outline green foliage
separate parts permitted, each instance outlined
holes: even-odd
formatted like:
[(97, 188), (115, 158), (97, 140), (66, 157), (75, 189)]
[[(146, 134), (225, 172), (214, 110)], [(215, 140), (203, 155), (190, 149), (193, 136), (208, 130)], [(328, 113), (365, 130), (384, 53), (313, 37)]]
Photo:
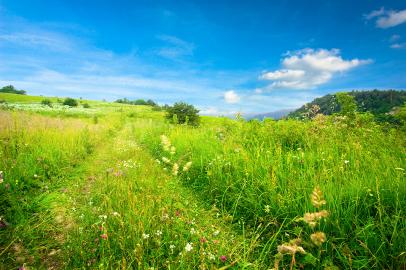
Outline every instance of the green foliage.
[(143, 99), (139, 99), (132, 101), (126, 98), (122, 98), (124, 99), (119, 99), (114, 102), (119, 103), (125, 104), (138, 105), (145, 105), (152, 106), (154, 107), (158, 105), (154, 102), (154, 101), (150, 99), (146, 101)]
[(0, 92), (5, 93), (10, 93), (22, 95), (26, 95), (26, 91), (24, 90), (19, 90), (15, 89), (15, 87), (11, 85), (7, 86), (4, 86), (4, 87), (0, 89)]
[(77, 107), (78, 105), (78, 104), (77, 100), (67, 97), (69, 98), (65, 98), (64, 102), (63, 100), (63, 105), (69, 106), (72, 107)]
[(83, 108), (90, 108), (90, 105), (87, 103), (83, 103), (82, 107), (83, 105)]
[(42, 105), (52, 107), (52, 101), (49, 99), (43, 99), (41, 102)]
[[(374, 115), (376, 120), (381, 121), (390, 121), (388, 122), (396, 121), (391, 117), (384, 116), (389, 113), (393, 110), (393, 109), (402, 105), (406, 100), (406, 91), (385, 90), (387, 91), (372, 90), (374, 91), (356, 91), (348, 92), (348, 95), (353, 96), (357, 106), (356, 111), (361, 112), (370, 112)], [(336, 95), (329, 94), (316, 99), (288, 115), (289, 118), (302, 119), (307, 119), (311, 109), (315, 104), (320, 108), (319, 113), (326, 115), (331, 115), (340, 111), (340, 106)]]
[(198, 114), (199, 110), (198, 110), (192, 105), (188, 104), (184, 102), (177, 102), (172, 106), (167, 109), (167, 111), (166, 118), (175, 124), (183, 124), (195, 126), (198, 126), (200, 122), (200, 118)]
[(341, 92), (336, 94), (337, 101), (340, 107), (340, 114), (344, 116), (346, 116), (352, 119), (355, 117), (356, 109), (357, 111), (357, 106), (353, 96), (351, 96), (347, 93)]

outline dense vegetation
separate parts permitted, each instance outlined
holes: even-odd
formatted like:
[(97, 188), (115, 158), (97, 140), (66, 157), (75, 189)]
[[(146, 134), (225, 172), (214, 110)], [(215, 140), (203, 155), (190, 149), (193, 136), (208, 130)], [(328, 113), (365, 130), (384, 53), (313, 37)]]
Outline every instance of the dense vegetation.
[(196, 109), (193, 105), (185, 103), (186, 102), (178, 102), (171, 106), (167, 107), (166, 111), (167, 111), (166, 117), (171, 123), (176, 124), (183, 124), (195, 126), (198, 126), (200, 122), (200, 118), (198, 114), (199, 110)]
[(1, 88), (0, 89), (0, 93), (10, 93), (15, 94), (26, 95), (26, 91), (24, 90), (17, 90), (14, 86), (10, 85), (9, 86), (5, 86)]
[[(89, 101), (93, 108), (83, 110), (78, 107), (62, 108), (30, 104), (0, 110), (0, 242), (0, 269), (14, 269), (20, 267), (40, 269), (218, 269), (403, 269), (406, 265), (406, 186), (404, 182), (406, 174), (406, 105), (396, 112), (402, 126), (387, 126), (375, 121), (371, 114), (355, 112), (353, 98), (339, 94), (340, 113), (329, 116), (316, 113), (310, 121), (286, 120), (245, 121), (201, 116), (199, 127), (172, 123), (166, 113), (154, 111), (152, 107)], [(18, 97), (0, 94), (10, 105)]]
[(134, 100), (132, 101), (126, 98), (122, 98), (124, 99), (118, 99), (114, 102), (119, 103), (125, 104), (138, 105), (142, 105), (157, 106), (157, 105), (154, 101), (150, 99), (146, 101), (144, 99), (140, 99)]
[[(358, 112), (370, 112), (375, 116), (377, 120), (386, 121), (394, 121), (394, 119), (391, 115), (392, 111), (398, 107), (401, 107), (406, 101), (406, 91), (398, 91), (392, 90), (382, 91), (375, 90), (371, 91), (356, 91), (348, 92), (349, 95), (353, 96), (356, 102)], [(308, 118), (312, 113), (312, 108), (317, 105), (318, 113), (326, 115), (331, 115), (340, 111), (340, 106), (335, 94), (328, 94), (313, 101), (292, 112), (288, 116), (289, 118), (302, 119)]]

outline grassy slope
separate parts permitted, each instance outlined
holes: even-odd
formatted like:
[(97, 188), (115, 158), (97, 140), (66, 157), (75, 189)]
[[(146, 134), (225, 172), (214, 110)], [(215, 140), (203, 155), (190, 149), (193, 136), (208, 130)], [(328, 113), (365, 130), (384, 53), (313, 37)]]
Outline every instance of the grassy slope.
[[(406, 207), (404, 133), (398, 130), (387, 131), (372, 123), (360, 121), (355, 129), (341, 119), (319, 118), (311, 122), (286, 121), (258, 123), (245, 123), (223, 118), (204, 118), (200, 128), (169, 125), (162, 120), (162, 113), (151, 112), (149, 108), (140, 106), (105, 107), (100, 103), (100, 110), (105, 112), (96, 125), (85, 117), (76, 120), (83, 126), (96, 127), (95, 133), (87, 132), (57, 137), (58, 131), (48, 128), (51, 135), (34, 128), (26, 132), (28, 137), (13, 136), (13, 128), (1, 136), (3, 149), (13, 146), (9, 152), (3, 151), (2, 170), (6, 171), (6, 184), (18, 176), (24, 184), (10, 193), (2, 186), (0, 190), (9, 196), (7, 200), (16, 204), (1, 208), (0, 214), (16, 223), (4, 230), (0, 229), (0, 264), (13, 267), (26, 262), (28, 266), (51, 266), (72, 269), (86, 265), (103, 269), (155, 267), (177, 269), (206, 268), (236, 265), (240, 268), (261, 269), (272, 267), (278, 245), (297, 237), (302, 238), (307, 255), (296, 255), (297, 263), (308, 269), (320, 269), (334, 265), (344, 268), (365, 269), (398, 268), (405, 264), (406, 222), (404, 211)], [(308, 195), (317, 184), (325, 194), (330, 216), (313, 230), (298, 219), (305, 213), (315, 211), (309, 201)], [(89, 144), (92, 153), (74, 162), (67, 159), (65, 165), (50, 157), (80, 150), (61, 147), (71, 135), (79, 136), (78, 146)], [(327, 240), (320, 249), (307, 240), (316, 229), (327, 233)], [(169, 176), (175, 162), (181, 167), (189, 160), (194, 161), (191, 170), (176, 177)], [(172, 155), (161, 148), (159, 137), (166, 134), (176, 148), (176, 153)], [(27, 117), (38, 117), (13, 112), (10, 123), (21, 122)], [(28, 141), (36, 142), (36, 151), (21, 149), (15, 159), (16, 151)], [(42, 168), (34, 161), (43, 154), (51, 168)], [(31, 175), (38, 172), (51, 173), (50, 178), (32, 179)], [(18, 208), (21, 200), (25, 201), (25, 208), (20, 215), (8, 212)], [(171, 158), (171, 165), (156, 164), (155, 158), (162, 161), (162, 157)], [(61, 165), (68, 169), (65, 175), (56, 173)], [(291, 256), (285, 256), (282, 265), (289, 265)], [(192, 244), (193, 250), (186, 253), (187, 242)], [(74, 120), (61, 119), (66, 127)], [(28, 168), (26, 164), (32, 164), (27, 175), (20, 175)], [(43, 117), (40, 123), (56, 119)], [(27, 185), (27, 178), (37, 186)], [(54, 171), (59, 180), (54, 184)], [(226, 262), (219, 260), (222, 255), (226, 256)], [(22, 157), (33, 161), (23, 163)], [(100, 140), (89, 139), (95, 134)], [(118, 128), (123, 130), (112, 136)], [(18, 167), (13, 168), (13, 158)]]

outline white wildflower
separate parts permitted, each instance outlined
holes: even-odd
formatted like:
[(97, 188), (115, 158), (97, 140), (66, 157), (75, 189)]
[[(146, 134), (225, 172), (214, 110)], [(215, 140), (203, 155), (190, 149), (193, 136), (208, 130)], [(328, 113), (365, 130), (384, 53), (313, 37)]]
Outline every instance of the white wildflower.
[(193, 248), (192, 243), (187, 243), (185, 247), (185, 251), (188, 252), (190, 252)]
[(157, 230), (155, 234), (156, 234), (156, 236), (160, 237), (162, 235), (162, 231), (161, 230)]
[(267, 213), (271, 212), (270, 211), (270, 206), (269, 205), (265, 205), (265, 207), (264, 211)]
[(151, 236), (148, 234), (143, 233), (142, 237), (144, 238), (142, 239), (147, 239)]
[(220, 231), (219, 230), (215, 230), (217, 231), (213, 232), (213, 236), (215, 236), (219, 235)]

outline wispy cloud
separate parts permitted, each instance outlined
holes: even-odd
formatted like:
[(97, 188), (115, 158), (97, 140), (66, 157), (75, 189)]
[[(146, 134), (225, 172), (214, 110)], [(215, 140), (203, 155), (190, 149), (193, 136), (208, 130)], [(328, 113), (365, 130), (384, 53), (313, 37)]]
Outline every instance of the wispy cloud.
[(401, 49), (406, 48), (406, 44), (405, 42), (403, 43), (395, 43), (390, 45), (391, 48), (396, 49)]
[(378, 10), (373, 11), (368, 14), (364, 15), (364, 17), (368, 20), (370, 20), (376, 18), (376, 27), (381, 28), (388, 28), (396, 26), (402, 24), (406, 22), (406, 9), (398, 11), (394, 10), (387, 10), (383, 7)]
[[(270, 81), (272, 83), (265, 88), (269, 90), (276, 89), (313, 89), (318, 86), (328, 83), (337, 73), (344, 72), (364, 64), (372, 63), (370, 59), (366, 60), (357, 59), (346, 60), (342, 58), (338, 49), (333, 49), (329, 50), (323, 49), (305, 49), (294, 52), (288, 52), (282, 62), (282, 68), (278, 70), (263, 73), (260, 77), (260, 79)], [(262, 92), (260, 90), (256, 92)]]
[(192, 56), (195, 48), (194, 44), (186, 41), (174, 36), (164, 35), (159, 35), (158, 38), (159, 39), (165, 43), (165, 45), (157, 51), (157, 54), (162, 57), (173, 60), (179, 60), (184, 57), (188, 56)]

